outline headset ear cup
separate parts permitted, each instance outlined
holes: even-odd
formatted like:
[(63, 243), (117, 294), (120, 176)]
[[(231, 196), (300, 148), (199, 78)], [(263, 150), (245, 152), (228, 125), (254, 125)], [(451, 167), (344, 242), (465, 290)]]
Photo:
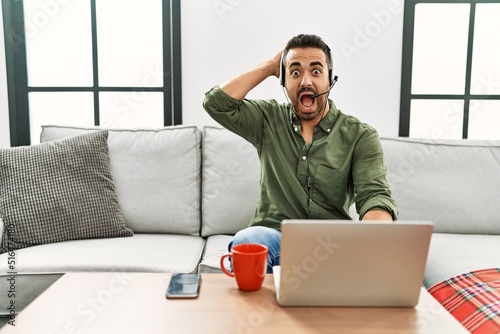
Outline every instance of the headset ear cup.
[(329, 78), (330, 86), (332, 86), (334, 82), (333, 71), (333, 69), (329, 69)]
[(283, 53), (280, 60), (280, 83), (284, 88), (285, 84), (285, 72), (284, 57), (284, 53)]

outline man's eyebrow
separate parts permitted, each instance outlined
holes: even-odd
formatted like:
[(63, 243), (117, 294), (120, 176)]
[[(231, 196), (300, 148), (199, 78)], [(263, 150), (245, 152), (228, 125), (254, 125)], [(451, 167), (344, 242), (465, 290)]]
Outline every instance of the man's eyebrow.
[(312, 67), (315, 66), (319, 66), (318, 65), (322, 67), (324, 67), (323, 63), (320, 61), (314, 61), (310, 63), (311, 68)]
[[(314, 61), (310, 63), (311, 68), (312, 67), (315, 66), (319, 66), (324, 67), (323, 63), (320, 61)], [(296, 66), (301, 67), (301, 63), (298, 61), (294, 61), (289, 64), (289, 68), (290, 67)]]

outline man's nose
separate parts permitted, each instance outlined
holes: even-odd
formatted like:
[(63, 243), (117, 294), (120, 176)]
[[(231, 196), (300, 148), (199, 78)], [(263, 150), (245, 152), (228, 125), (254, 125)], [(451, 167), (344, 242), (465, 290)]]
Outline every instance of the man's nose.
[(303, 87), (308, 87), (312, 86), (312, 81), (313, 83), (311, 76), (307, 74), (305, 74), (302, 76), (301, 85)]

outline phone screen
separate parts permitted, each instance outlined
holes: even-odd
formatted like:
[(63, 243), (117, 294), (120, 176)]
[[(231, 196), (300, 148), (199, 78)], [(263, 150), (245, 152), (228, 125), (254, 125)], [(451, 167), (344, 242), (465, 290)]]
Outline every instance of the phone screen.
[(184, 273), (176, 273), (172, 275), (168, 288), (166, 292), (166, 298), (196, 298), (199, 293), (200, 281), (201, 277), (200, 274)]

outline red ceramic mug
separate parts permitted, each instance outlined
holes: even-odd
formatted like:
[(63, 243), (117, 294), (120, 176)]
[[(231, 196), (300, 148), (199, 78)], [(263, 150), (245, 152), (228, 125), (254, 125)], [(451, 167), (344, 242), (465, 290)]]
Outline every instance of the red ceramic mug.
[[(240, 244), (232, 247), (231, 252), (226, 254), (221, 257), (220, 262), (221, 270), (227, 275), (235, 278), (239, 289), (245, 291), (255, 291), (261, 288), (267, 270), (268, 250), (266, 246), (258, 244)], [(224, 265), (224, 258), (231, 258), (233, 272), (230, 272)]]

